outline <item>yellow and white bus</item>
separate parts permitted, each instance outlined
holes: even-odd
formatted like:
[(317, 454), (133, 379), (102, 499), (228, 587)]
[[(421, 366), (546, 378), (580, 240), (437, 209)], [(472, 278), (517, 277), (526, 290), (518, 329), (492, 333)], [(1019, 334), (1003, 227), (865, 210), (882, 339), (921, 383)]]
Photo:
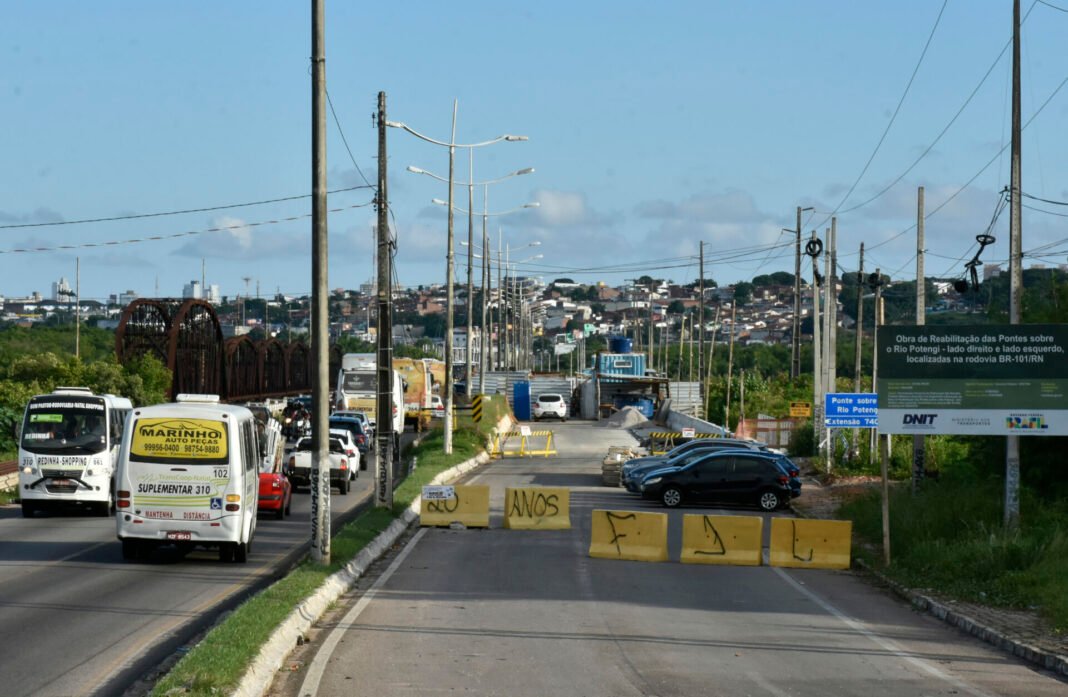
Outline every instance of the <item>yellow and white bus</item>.
[(61, 387), (50, 393), (32, 397), (26, 407), (19, 435), (19, 492), (23, 517), (32, 517), (37, 511), (63, 504), (82, 504), (90, 506), (97, 515), (106, 516), (111, 514), (113, 503), (113, 476), (126, 417), (132, 408), (131, 400), (110, 394), (98, 395), (84, 387)]
[(220, 561), (246, 562), (255, 531), (258, 500), (258, 466), (265, 454), (258, 437), (256, 420), (249, 408), (220, 404), (218, 395), (179, 395), (176, 402), (135, 409), (129, 418), (118, 461), (116, 507), (116, 527), (125, 560), (142, 559), (156, 547), (173, 544), (184, 552), (199, 547), (218, 548)]

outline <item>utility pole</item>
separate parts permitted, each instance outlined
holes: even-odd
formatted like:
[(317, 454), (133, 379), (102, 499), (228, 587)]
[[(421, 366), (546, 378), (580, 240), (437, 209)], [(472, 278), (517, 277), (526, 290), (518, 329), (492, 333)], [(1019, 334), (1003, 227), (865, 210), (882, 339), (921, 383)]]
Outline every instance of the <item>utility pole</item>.
[[(821, 357), (822, 349), (821, 318), (819, 294), (819, 285), (816, 279), (818, 272), (817, 255), (812, 255), (813, 279), (812, 289), (813, 311), (813, 375), (814, 397), (813, 403), (814, 415), (813, 425), (817, 452), (818, 456), (820, 446), (823, 442), (825, 431), (823, 422), (824, 410), (824, 394), (823, 375)], [(817, 238), (815, 229), (812, 233), (813, 247)], [(827, 454), (827, 462), (829, 467), (830, 458)], [(827, 447), (828, 451), (830, 444), (828, 440)]]
[[(881, 277), (881, 269), (877, 268), (871, 278), (874, 292), (874, 305), (872, 361), (872, 384), (874, 393), (878, 374), (878, 349), (877, 351), (879, 326), (883, 321), (882, 312), (883, 308), (882, 289), (883, 281)], [(877, 450), (878, 440), (878, 434), (877, 429), (870, 429), (871, 438), (869, 444), (870, 457), (874, 459)]]
[(458, 101), (454, 99), (454, 106), (449, 147), (447, 238), (446, 325), (445, 348), (445, 393), (442, 398), (445, 406), (443, 444), (443, 452), (450, 455), (453, 450), (453, 403), (454, 399), (453, 372), (454, 314), (455, 308), (454, 299), (454, 171), (456, 128)]
[(698, 411), (698, 418), (707, 419), (707, 382), (705, 378), (705, 317), (704, 313), (705, 301), (704, 276), (704, 255), (703, 250), (704, 244), (702, 240), (699, 244), (699, 285), (698, 328), (699, 344), (698, 371), (700, 407)]
[(731, 307), (732, 311), (731, 324), (731, 330), (729, 342), (727, 387), (724, 414), (724, 428), (729, 432), (731, 431), (729, 423), (732, 378), (733, 352), (735, 332), (736, 302), (732, 302)]
[(76, 358), (80, 358), (80, 256), (76, 258), (76, 283), (75, 294), (76, 298), (75, 307), (75, 354)]
[(392, 358), (392, 291), (391, 287), (392, 269), (392, 248), (388, 222), (387, 159), (387, 121), (385, 92), (379, 92), (377, 121), (378, 131), (378, 176), (376, 202), (377, 208), (377, 334), (376, 338), (377, 358), (377, 376), (376, 487), (375, 506), (382, 508), (393, 508), (393, 467), (395, 458), (392, 410), (393, 381)]
[[(823, 313), (826, 318), (823, 323), (823, 346), (827, 349), (823, 351), (823, 394), (838, 392), (836, 385), (837, 375), (838, 298), (837, 251), (838, 226), (836, 218), (831, 218), (831, 230), (827, 238), (827, 255), (823, 257), (824, 271)], [(831, 430), (823, 426), (822, 414), (819, 419), (819, 437), (816, 441), (817, 445), (826, 439), (826, 468), (829, 475), (831, 471), (834, 451), (831, 445)], [(819, 404), (820, 415), (824, 412), (824, 403), (826, 399), (821, 398)]]
[(312, 426), (314, 442), (312, 477), (312, 558), (321, 565), (329, 565), (331, 556), (330, 511), (330, 471), (328, 427), (329, 407), (327, 403), (329, 390), (328, 365), (328, 238), (327, 215), (326, 107), (325, 39), (324, 0), (312, 0), (312, 173), (313, 177), (312, 244), (312, 303), (313, 395)]
[(474, 185), (473, 172), (473, 147), (469, 151), (468, 222), (467, 259), (467, 296), (465, 305), (467, 320), (465, 363), (465, 396), (470, 399), (472, 387), (473, 331), (473, 262), (474, 256), (473, 233), (473, 189)]
[[(925, 324), (925, 273), (924, 269), (925, 237), (925, 192), (924, 187), (919, 187), (917, 194), (917, 253), (916, 260), (916, 325), (921, 326)], [(912, 493), (916, 494), (925, 475), (925, 437), (921, 434), (913, 434), (913, 456)], [(873, 391), (878, 389), (873, 380)]]
[(800, 373), (800, 341), (801, 283), (800, 279), (801, 267), (801, 217), (802, 209), (799, 205), (796, 210), (795, 245), (794, 294), (794, 308), (792, 326), (791, 357), (791, 379), (796, 380)]
[[(863, 294), (865, 281), (864, 276), (864, 243), (860, 242), (859, 265), (856, 278), (857, 284), (856, 296), (857, 298), (856, 307), (854, 379), (854, 392), (858, 394), (861, 390), (861, 365), (863, 330)], [(859, 438), (859, 433), (857, 429), (853, 429), (851, 437), (851, 459), (859, 456), (858, 442)]]
[(492, 354), (487, 324), (487, 318), (489, 298), (489, 287), (491, 283), (490, 268), (490, 250), (488, 246), (487, 220), (488, 216), (488, 193), (489, 185), (484, 185), (484, 211), (482, 221), (482, 288), (481, 311), (480, 352), (479, 372), (480, 388), (480, 394), (486, 394), (485, 381), (486, 366)]
[[(1009, 318), (1012, 325), (1021, 324), (1022, 268), (1021, 134), (1020, 75), (1020, 0), (1014, 0), (1013, 15), (1012, 118), (1010, 204), (1010, 242), (1009, 247), (1010, 289)], [(1009, 530), (1018, 529), (1020, 512), (1019, 503), (1020, 461), (1018, 436), (1008, 436), (1006, 440), (1006, 463), (1004, 525)]]

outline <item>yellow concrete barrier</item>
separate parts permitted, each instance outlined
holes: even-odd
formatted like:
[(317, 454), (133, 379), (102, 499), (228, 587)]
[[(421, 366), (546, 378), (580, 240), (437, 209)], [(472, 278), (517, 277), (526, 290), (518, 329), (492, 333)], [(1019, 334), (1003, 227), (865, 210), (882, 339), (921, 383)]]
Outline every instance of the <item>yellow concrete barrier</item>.
[(762, 562), (762, 540), (763, 518), (758, 516), (738, 516), (687, 514), (683, 517), (682, 548), (680, 558), (681, 563), (760, 566)]
[(703, 439), (720, 437), (719, 434), (711, 433), (695, 433), (691, 436), (686, 436), (681, 432), (653, 432), (648, 434), (649, 442), (648, 450), (650, 455), (661, 455), (671, 450), (677, 445), (682, 443), (676, 441), (687, 442), (693, 439)]
[(589, 551), (590, 557), (655, 562), (667, 561), (667, 536), (668, 516), (664, 513), (651, 513), (623, 511), (595, 510), (592, 513), (591, 528), (591, 541)]
[(504, 527), (511, 529), (533, 529), (552, 530), (571, 529), (569, 513), (569, 498), (570, 490), (566, 488), (535, 487), (509, 488), (505, 492)]
[(816, 520), (777, 517), (772, 519), (769, 558), (771, 566), (800, 568), (849, 569), (851, 558), (851, 521)]
[(489, 527), (489, 486), (481, 485), (455, 485), (455, 498), (439, 500), (421, 500), (420, 526), (446, 527), (455, 522), (461, 523), (467, 527)]
[[(526, 432), (516, 431), (494, 435), (490, 453), (491, 457), (516, 456), (522, 457), (538, 455), (546, 457), (557, 454), (553, 440), (553, 432), (548, 430)], [(519, 448), (506, 449), (509, 439), (519, 438)], [(543, 444), (534, 439), (546, 438)]]

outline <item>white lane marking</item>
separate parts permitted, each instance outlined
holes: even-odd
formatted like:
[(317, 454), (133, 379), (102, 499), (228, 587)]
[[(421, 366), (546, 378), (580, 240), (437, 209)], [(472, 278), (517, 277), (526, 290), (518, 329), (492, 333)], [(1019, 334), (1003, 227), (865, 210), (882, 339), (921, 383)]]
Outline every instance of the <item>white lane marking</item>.
[(850, 617), (834, 607), (794, 579), (779, 567), (771, 567), (774, 571), (795, 588), (836, 618), (852, 629), (886, 650), (925, 672), (952, 685), (958, 689), (976, 697), (993, 697), (992, 695), (972, 686), (953, 676), (946, 673), (927, 661), (911, 655), (909, 651), (902, 648), (895, 642), (880, 636), (870, 630), (861, 622)]
[(303, 695), (317, 695), (319, 686), (329, 660), (345, 632), (349, 629), (354, 621), (371, 602), (377, 594), (378, 590), (385, 584), (429, 528), (421, 528), (372, 586), (348, 612), (339, 624), (331, 632), (313, 659), (298, 694)]

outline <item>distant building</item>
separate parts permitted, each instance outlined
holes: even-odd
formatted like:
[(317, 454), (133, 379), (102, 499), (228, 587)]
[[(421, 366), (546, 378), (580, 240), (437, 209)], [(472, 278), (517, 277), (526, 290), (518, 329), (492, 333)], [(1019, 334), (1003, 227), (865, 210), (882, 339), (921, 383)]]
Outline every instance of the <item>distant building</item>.
[(203, 290), (200, 282), (196, 280), (192, 280), (183, 287), (182, 297), (185, 299), (202, 299), (203, 295)]
[(66, 278), (62, 276), (59, 281), (51, 283), (51, 299), (60, 302), (70, 302), (74, 294)]

